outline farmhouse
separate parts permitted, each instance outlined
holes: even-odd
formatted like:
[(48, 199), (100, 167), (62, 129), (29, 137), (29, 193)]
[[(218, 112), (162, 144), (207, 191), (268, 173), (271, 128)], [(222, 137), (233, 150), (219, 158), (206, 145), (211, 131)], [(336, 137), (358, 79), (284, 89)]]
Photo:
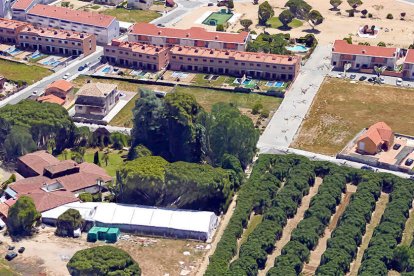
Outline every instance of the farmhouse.
[(403, 77), (409, 79), (414, 79), (414, 49), (409, 49), (406, 56), (403, 66)]
[(367, 131), (360, 136), (357, 143), (357, 151), (364, 154), (369, 154), (373, 155), (383, 150), (388, 151), (392, 147), (394, 139), (394, 134), (390, 127), (386, 123), (382, 122), (379, 122), (369, 127)]

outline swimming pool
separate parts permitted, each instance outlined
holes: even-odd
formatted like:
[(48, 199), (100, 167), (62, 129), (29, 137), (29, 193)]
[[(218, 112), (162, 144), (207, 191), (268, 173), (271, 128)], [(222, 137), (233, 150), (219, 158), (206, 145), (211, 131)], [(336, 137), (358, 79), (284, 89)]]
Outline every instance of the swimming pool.
[(177, 78), (181, 78), (185, 79), (188, 75), (188, 74), (180, 72), (173, 72), (172, 75), (172, 77)]
[(294, 52), (302, 52), (300, 53), (306, 52), (310, 49), (302, 45), (296, 45), (294, 46), (290, 46), (284, 47), (288, 50)]
[(109, 67), (105, 67), (102, 71), (104, 73), (109, 73), (111, 69), (111, 67), (107, 66)]
[(276, 87), (278, 88), (283, 87), (284, 83), (285, 82), (278, 81), (274, 82), (268, 81), (266, 84), (266, 86), (271, 87)]

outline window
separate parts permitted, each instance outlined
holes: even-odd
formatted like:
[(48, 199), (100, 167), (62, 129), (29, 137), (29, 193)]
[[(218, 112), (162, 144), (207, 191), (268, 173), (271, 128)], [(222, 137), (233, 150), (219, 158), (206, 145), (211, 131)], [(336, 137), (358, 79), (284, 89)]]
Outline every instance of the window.
[(183, 60), (183, 57), (179, 57), (179, 60)]

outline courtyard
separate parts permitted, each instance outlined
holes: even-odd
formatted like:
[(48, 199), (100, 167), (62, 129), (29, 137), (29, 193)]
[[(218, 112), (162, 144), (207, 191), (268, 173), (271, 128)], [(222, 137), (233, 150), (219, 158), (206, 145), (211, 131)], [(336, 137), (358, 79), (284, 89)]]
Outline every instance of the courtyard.
[(379, 121), (384, 121), (393, 129), (400, 133), (408, 135), (414, 135), (414, 119), (412, 118), (410, 110), (414, 109), (414, 89), (397, 87), (386, 85), (376, 85), (358, 82), (352, 83), (346, 80), (331, 78), (326, 78), (318, 92), (311, 107), (302, 124), (291, 147), (329, 155), (335, 155), (359, 132), (363, 129)]

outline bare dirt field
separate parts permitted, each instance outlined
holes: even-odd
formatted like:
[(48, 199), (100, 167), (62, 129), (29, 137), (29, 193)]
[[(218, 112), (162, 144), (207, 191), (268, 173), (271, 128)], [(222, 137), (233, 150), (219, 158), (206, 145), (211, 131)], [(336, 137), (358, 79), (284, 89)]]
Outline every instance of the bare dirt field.
[(291, 145), (292, 147), (330, 155), (335, 155), (361, 130), (379, 121), (385, 121), (395, 132), (410, 135), (414, 135), (414, 121), (409, 111), (414, 109), (414, 89), (396, 87), (385, 85), (375, 85), (367, 83), (350, 83), (349, 81), (332, 78), (326, 78), (315, 98), (311, 108), (304, 120), (295, 140)]
[[(24, 253), (8, 263), (0, 263), (0, 272), (8, 266), (18, 274), (25, 275), (43, 275), (58, 276), (69, 275), (66, 265), (70, 258), (79, 250), (105, 244), (101, 242), (93, 243), (86, 242), (86, 237), (85, 233), (80, 239), (65, 238), (61, 238), (54, 235), (54, 228), (47, 227), (31, 238), (24, 239), (18, 242), (12, 242), (9, 237), (0, 237), (4, 243), (0, 246), (0, 251), (2, 258), (7, 250), (7, 245), (14, 245), (17, 249), (23, 245), (26, 249)], [(118, 241), (114, 246), (121, 248), (128, 252), (139, 264), (142, 270), (143, 276), (158, 275), (179, 275), (184, 272), (188, 275), (195, 275), (205, 253), (205, 243), (193, 241), (166, 239), (150, 238), (131, 235), (128, 239)]]
[[(365, 10), (372, 14), (372, 18), (361, 18), (361, 13), (357, 12), (354, 17), (348, 17), (347, 11), (350, 7), (345, 0), (339, 7), (340, 11), (332, 11), (329, 1), (313, 0), (306, 0), (312, 7), (320, 12), (325, 19), (321, 25), (317, 26), (315, 34), (321, 44), (331, 43), (336, 39), (341, 39), (350, 35), (352, 36), (354, 42), (368, 42), (372, 45), (376, 45), (378, 42), (382, 41), (388, 44), (402, 47), (406, 47), (413, 43), (414, 25), (414, 5), (396, 0), (365, 0), (363, 5), (358, 8), (357, 11)], [(239, 19), (252, 19), (253, 25), (249, 28), (259, 33), (263, 31), (264, 27), (258, 25), (258, 5), (253, 5), (252, 2), (235, 2), (234, 13), (239, 14), (240, 18), (226, 30), (235, 32), (243, 28), (239, 23)], [(173, 26), (180, 28), (186, 28), (191, 25), (204, 27), (214, 31), (215, 27), (194, 23), (208, 11), (216, 11), (221, 7), (200, 7), (187, 15)], [(375, 25), (381, 29), (377, 38), (371, 39), (364, 39), (356, 36), (359, 27), (364, 25)], [(299, 37), (314, 32), (308, 23), (304, 22), (303, 26), (286, 31), (293, 37)], [(287, 0), (270, 0), (269, 2), (274, 9), (276, 17), (281, 13)], [(280, 33), (282, 30), (271, 28), (264, 29), (271, 34)], [(406, 12), (405, 20), (400, 20), (400, 13)], [(385, 19), (389, 13), (393, 15), (393, 19)], [(259, 4), (263, 2), (265, 0), (260, 0)], [(387, 27), (388, 32), (384, 31)]]

